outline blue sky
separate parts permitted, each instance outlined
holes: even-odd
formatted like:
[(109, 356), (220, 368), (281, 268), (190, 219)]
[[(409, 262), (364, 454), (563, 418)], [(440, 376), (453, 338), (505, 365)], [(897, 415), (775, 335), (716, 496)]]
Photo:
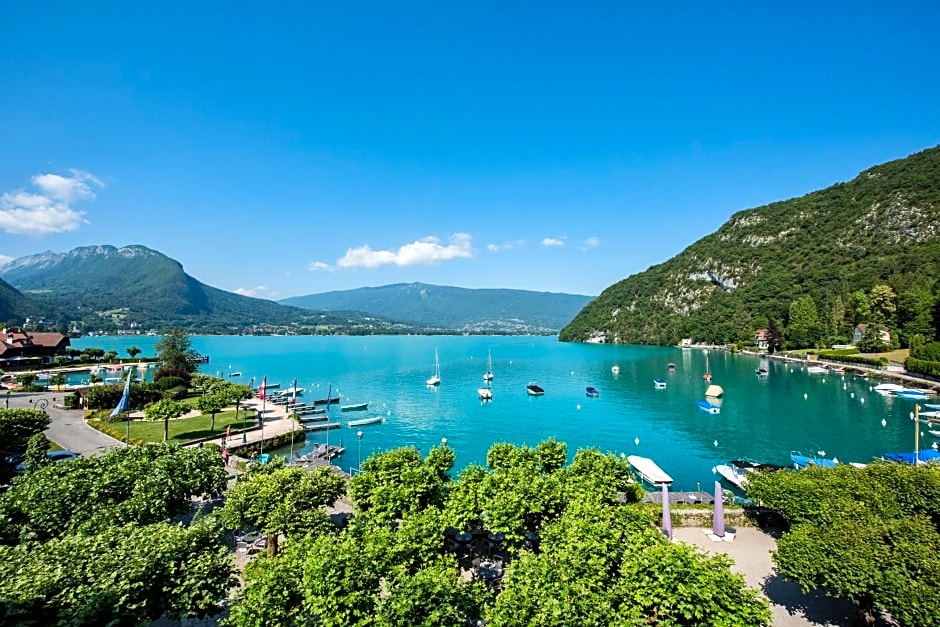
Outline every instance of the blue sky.
[(218, 288), (274, 299), (323, 291), (415, 281), (469, 287), (498, 287), (594, 294), (622, 278), (665, 260), (719, 227), (735, 211), (806, 193), (855, 176), (860, 170), (940, 143), (940, 5), (934, 2), (732, 3), (408, 2), (261, 3), (7, 2), (0, 7), (0, 255), (9, 258), (88, 245), (146, 245), (180, 261), (189, 275)]

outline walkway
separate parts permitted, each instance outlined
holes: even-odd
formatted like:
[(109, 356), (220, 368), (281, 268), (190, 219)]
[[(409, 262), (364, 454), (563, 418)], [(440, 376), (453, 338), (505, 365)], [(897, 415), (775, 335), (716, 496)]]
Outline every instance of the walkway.
[(45, 409), (51, 420), (50, 425), (45, 433), (49, 439), (64, 448), (85, 456), (92, 455), (118, 447), (124, 447), (123, 443), (87, 425), (83, 418), (83, 410), (69, 410), (61, 408), (62, 396), (68, 392), (42, 392), (40, 393), (16, 393), (9, 395), (9, 408), (41, 408), (44, 401), (47, 405)]

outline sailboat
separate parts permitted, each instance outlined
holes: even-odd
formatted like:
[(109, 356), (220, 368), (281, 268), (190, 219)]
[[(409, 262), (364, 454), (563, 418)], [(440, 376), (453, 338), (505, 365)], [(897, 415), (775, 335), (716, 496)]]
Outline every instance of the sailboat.
[(492, 359), (490, 351), (488, 349), (488, 353), (487, 370), (483, 376), (483, 380), (488, 382), (493, 380), (492, 365)]
[(425, 381), (428, 386), (435, 386), (440, 385), (441, 381), (439, 360), (438, 353), (437, 349), (435, 349), (435, 361), (434, 374)]

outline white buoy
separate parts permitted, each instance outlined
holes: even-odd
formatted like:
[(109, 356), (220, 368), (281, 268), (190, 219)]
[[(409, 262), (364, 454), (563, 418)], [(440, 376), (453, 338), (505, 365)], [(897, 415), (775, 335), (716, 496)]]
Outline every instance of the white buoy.
[(824, 457), (826, 454), (824, 450), (820, 450), (816, 452), (819, 456)]
[(850, 396), (853, 400), (855, 397), (855, 396), (854, 392), (852, 392), (851, 391)]
[(822, 383), (825, 383), (826, 382), (825, 378), (823, 378), (822, 381)]
[(909, 415), (910, 420), (914, 420), (914, 413), (912, 412), (910, 412)]
[(860, 402), (864, 404), (865, 402), (865, 400), (863, 396), (860, 400)]
[(869, 386), (869, 391), (873, 391), (873, 387), (871, 386)]
[(571, 371), (571, 375), (573, 375), (576, 373), (573, 371)]
[(935, 450), (939, 449), (938, 448), (938, 443), (935, 441), (934, 443), (933, 441), (932, 448)]
[(881, 422), (882, 426), (885, 427), (886, 427), (887, 423), (886, 419), (883, 418)]
[(581, 409), (581, 405), (579, 404), (577, 404), (576, 407), (577, 410), (580, 410)]
[(807, 400), (808, 398), (808, 394), (806, 393), (804, 393), (804, 400)]
[(635, 445), (639, 445), (640, 441), (639, 437), (636, 437), (634, 441), (635, 443)]
[(844, 383), (843, 385), (843, 389), (846, 390), (847, 388), (847, 384)]
[(718, 447), (716, 446), (718, 446), (718, 442), (716, 439), (714, 442), (714, 446)]

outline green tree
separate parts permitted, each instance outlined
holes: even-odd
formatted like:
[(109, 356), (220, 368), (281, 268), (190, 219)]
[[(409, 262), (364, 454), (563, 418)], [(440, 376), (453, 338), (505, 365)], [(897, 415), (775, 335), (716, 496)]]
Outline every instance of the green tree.
[(141, 349), (135, 346), (130, 346), (125, 349), (126, 353), (128, 354), (131, 359), (134, 359), (142, 352)]
[(117, 357), (118, 352), (114, 350), (110, 350), (105, 353), (104, 358), (106, 360), (110, 363)]
[(36, 374), (29, 372), (23, 373), (16, 376), (16, 382), (20, 385), (24, 387), (29, 388), (37, 381), (38, 377)]
[(283, 535), (289, 538), (294, 536), (325, 533), (333, 526), (324, 508), (333, 504), (346, 490), (345, 480), (329, 468), (320, 467), (308, 472), (296, 467), (284, 467), (271, 469), (264, 468), (244, 474), (227, 494), (222, 516), (230, 529), (256, 527), (268, 537), (268, 554), (273, 557), (278, 551), (278, 537)]
[(168, 441), (169, 420), (178, 418), (189, 411), (189, 406), (174, 400), (165, 398), (158, 401), (149, 406), (144, 409), (145, 418), (150, 421), (164, 420), (164, 442)]
[(932, 318), (932, 310), (934, 306), (934, 298), (930, 287), (923, 283), (918, 283), (907, 290), (900, 292), (898, 299), (898, 323), (900, 328), (902, 345), (910, 345), (910, 338), (916, 335), (921, 335), (928, 341), (935, 339)]
[(50, 417), (44, 412), (38, 409), (0, 408), (0, 442), (5, 450), (14, 451), (24, 451), (30, 437), (43, 432), (50, 425)]
[(791, 347), (795, 348), (812, 347), (816, 345), (821, 338), (821, 328), (815, 303), (811, 296), (804, 296), (792, 302), (789, 310), (788, 333), (788, 340)]
[(863, 290), (859, 290), (852, 294), (852, 309), (854, 316), (855, 325), (871, 322), (872, 314), (869, 296)]
[(30, 437), (26, 448), (25, 457), (26, 470), (31, 473), (37, 471), (44, 466), (50, 463), (47, 456), (49, 449), (49, 443), (44, 434), (39, 433)]
[(61, 372), (58, 372), (50, 376), (49, 383), (57, 388), (59, 388), (67, 383), (67, 378), (65, 374)]
[(864, 621), (872, 624), (877, 609), (887, 611), (903, 625), (937, 625), (935, 608), (940, 606), (940, 564), (933, 558), (940, 549), (940, 539), (935, 522), (940, 514), (940, 466), (888, 464), (875, 462), (862, 470), (849, 466), (830, 469), (812, 468), (796, 473), (760, 473), (749, 479), (749, 496), (781, 514), (790, 523), (790, 531), (780, 539), (774, 560), (781, 574), (799, 583), (803, 590), (822, 589), (831, 595), (845, 597), (855, 602)]
[(198, 410), (203, 414), (211, 414), (211, 420), (210, 431), (214, 431), (215, 418), (216, 414), (229, 404), (229, 397), (219, 391), (210, 391), (197, 398), (195, 403)]
[(870, 303), (873, 322), (888, 326), (894, 326), (896, 322), (895, 317), (897, 310), (897, 296), (890, 286), (883, 284), (877, 284), (871, 289), (870, 298)]
[(176, 370), (192, 373), (196, 371), (198, 354), (191, 346), (190, 336), (180, 329), (173, 329), (162, 336), (161, 340), (156, 343), (155, 348), (160, 369), (169, 371)]

